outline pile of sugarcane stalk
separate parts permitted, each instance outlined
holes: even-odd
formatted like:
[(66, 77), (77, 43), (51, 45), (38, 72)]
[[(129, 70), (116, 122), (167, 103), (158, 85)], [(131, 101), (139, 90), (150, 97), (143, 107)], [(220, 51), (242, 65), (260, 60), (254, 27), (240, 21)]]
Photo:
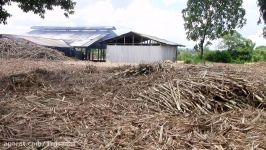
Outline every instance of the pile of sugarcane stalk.
[(0, 38), (0, 58), (13, 58), (32, 59), (37, 59), (56, 60), (69, 60), (71, 59), (67, 57), (62, 53), (56, 50), (49, 48), (44, 47), (25, 40), (19, 39)]
[[(242, 108), (246, 108), (250, 106), (265, 108), (266, 106), (266, 100), (265, 91), (263, 94), (263, 90), (255, 91), (254, 86), (244, 79), (235, 77), (228, 75), (217, 74), (211, 73), (213, 74), (206, 74), (203, 76), (193, 77), (189, 77), (186, 79), (177, 79), (164, 84), (158, 84), (140, 94), (140, 97), (154, 104), (154, 108), (163, 111), (174, 113), (185, 113), (208, 114), (214, 112), (222, 112), (234, 109)], [(266, 91), (264, 85), (259, 86)]]

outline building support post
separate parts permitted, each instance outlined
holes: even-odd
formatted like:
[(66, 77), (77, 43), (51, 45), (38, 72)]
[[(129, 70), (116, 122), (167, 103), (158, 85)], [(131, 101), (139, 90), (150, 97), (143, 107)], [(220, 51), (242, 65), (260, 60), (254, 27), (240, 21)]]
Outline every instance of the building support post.
[(88, 59), (90, 62), (91, 58), (91, 50), (92, 49), (88, 48)]
[(85, 60), (88, 60), (88, 48), (86, 46), (85, 51)]
[(135, 37), (133, 33), (132, 41), (132, 45), (135, 45), (134, 41), (135, 43)]
[(100, 57), (100, 49), (97, 49), (98, 53), (98, 56), (97, 61), (99, 61)]
[(106, 60), (106, 50), (107, 49), (103, 50), (103, 58), (105, 62)]
[(103, 55), (102, 54), (102, 47), (100, 50), (100, 60), (102, 61), (103, 56), (102, 58)]
[(102, 59), (104, 62), (104, 49), (102, 49)]
[(92, 48), (91, 53), (91, 61), (93, 61), (94, 60), (93, 55), (94, 48), (93, 50)]

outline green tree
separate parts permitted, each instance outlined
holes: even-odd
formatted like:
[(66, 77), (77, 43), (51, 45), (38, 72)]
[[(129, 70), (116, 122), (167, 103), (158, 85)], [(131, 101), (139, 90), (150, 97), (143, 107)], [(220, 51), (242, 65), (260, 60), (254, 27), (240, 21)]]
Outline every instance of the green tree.
[(218, 47), (223, 50), (226, 50), (231, 54), (232, 58), (234, 61), (242, 63), (247, 61), (251, 61), (255, 46), (255, 43), (252, 42), (252, 40), (244, 38), (241, 34), (235, 31), (233, 33), (225, 35), (222, 37), (222, 41), (220, 43)]
[(253, 50), (255, 47), (255, 43), (252, 42), (252, 40), (245, 38), (239, 33), (235, 31), (232, 32), (232, 33), (224, 35), (222, 38), (222, 40), (219, 44), (218, 47), (221, 49), (231, 51), (239, 49), (249, 49)]
[(256, 47), (256, 49), (254, 51), (252, 60), (255, 62), (264, 61), (266, 61), (266, 46), (258, 46), (260, 47)]
[(31, 11), (36, 14), (37, 14), (41, 17), (44, 18), (44, 15), (47, 10), (53, 10), (54, 7), (59, 7), (65, 11), (64, 14), (67, 18), (69, 14), (73, 14), (74, 12), (73, 10), (76, 3), (72, 0), (1, 0), (0, 3), (0, 24), (4, 24), (8, 23), (6, 21), (8, 17), (11, 17), (11, 15), (4, 7), (12, 4), (12, 2), (13, 2), (17, 3), (19, 8), (21, 8), (24, 12), (28, 12)]
[(208, 43), (215, 39), (219, 38), (226, 33), (230, 32), (236, 28), (242, 28), (245, 23), (246, 23), (246, 19), (244, 18), (245, 14), (245, 10), (242, 6), (243, 0), (188, 0), (187, 4), (187, 8), (182, 11), (185, 23), (184, 25), (188, 39), (198, 42), (198, 46), (200, 50), (201, 59), (203, 59), (203, 54), (205, 43)]
[[(258, 5), (260, 8), (261, 16), (264, 21), (265, 24), (266, 22), (266, 0), (258, 0)], [(260, 24), (261, 20), (261, 18), (259, 21)]]
[(217, 50), (219, 51), (209, 51), (205, 53), (205, 59), (208, 61), (212, 62), (225, 63), (230, 63), (232, 62), (232, 58), (229, 52), (227, 51), (221, 51)]

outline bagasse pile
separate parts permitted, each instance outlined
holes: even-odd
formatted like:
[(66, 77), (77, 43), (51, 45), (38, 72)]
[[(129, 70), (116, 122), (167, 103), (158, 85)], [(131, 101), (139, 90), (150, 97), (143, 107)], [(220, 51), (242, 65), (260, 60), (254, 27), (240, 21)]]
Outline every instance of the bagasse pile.
[(52, 49), (37, 45), (28, 41), (21, 39), (16, 39), (18, 40), (6, 38), (0, 38), (0, 58), (12, 58), (31, 59), (35, 59), (58, 60), (70, 60), (68, 57), (64, 56), (64, 54), (56, 50)]
[[(207, 73), (207, 72), (203, 75), (199, 75), (195, 77), (191, 77), (188, 79), (176, 79), (164, 84), (158, 84), (141, 94), (141, 97), (153, 103), (164, 110), (171, 113), (189, 113), (206, 114), (216, 112), (222, 112), (227, 111), (232, 109), (243, 108), (247, 108), (248, 106), (252, 106), (262, 108), (266, 108), (265, 102), (266, 88), (263, 87), (264, 85), (249, 84), (247, 80), (231, 76), (230, 75), (226, 76), (220, 74), (214, 73)], [(265, 91), (261, 90), (265, 89)]]
[[(266, 97), (265, 83), (266, 64), (250, 65), (230, 65), (186, 66), (171, 64), (160, 64), (158, 65), (142, 65), (133, 67), (129, 66), (114, 68), (101, 69), (90, 66), (77, 71), (69, 70), (63, 71), (38, 69), (23, 73), (3, 77), (0, 81), (0, 150), (5, 142), (35, 142), (39, 141), (66, 142), (75, 142), (75, 147), (33, 147), (39, 149), (171, 149), (266, 149)], [(25, 147), (11, 147), (11, 149), (25, 149)]]

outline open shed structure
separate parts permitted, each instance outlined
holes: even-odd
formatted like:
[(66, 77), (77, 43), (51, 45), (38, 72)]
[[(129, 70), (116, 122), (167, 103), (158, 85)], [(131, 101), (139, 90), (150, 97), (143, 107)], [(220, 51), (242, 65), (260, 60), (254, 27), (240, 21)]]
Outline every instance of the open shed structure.
[(138, 33), (134, 32), (130, 32), (110, 39), (105, 41), (107, 44), (106, 57), (106, 61), (110, 62), (119, 63), (126, 63), (135, 64), (146, 63), (150, 63), (168, 60), (175, 61), (176, 61), (178, 47), (183, 47), (185, 46), (179, 44), (162, 39), (156, 37)]
[(114, 27), (103, 26), (91, 27), (64, 27), (56, 26), (58, 27), (52, 26), (33, 26), (31, 31), (25, 36), (16, 35), (15, 38), (21, 38), (40, 45), (47, 47), (56, 49), (65, 53), (66, 56), (75, 57), (82, 60), (99, 61), (106, 61), (106, 52), (105, 54), (106, 44), (102, 42), (116, 36), (115, 32), (116, 28)]

